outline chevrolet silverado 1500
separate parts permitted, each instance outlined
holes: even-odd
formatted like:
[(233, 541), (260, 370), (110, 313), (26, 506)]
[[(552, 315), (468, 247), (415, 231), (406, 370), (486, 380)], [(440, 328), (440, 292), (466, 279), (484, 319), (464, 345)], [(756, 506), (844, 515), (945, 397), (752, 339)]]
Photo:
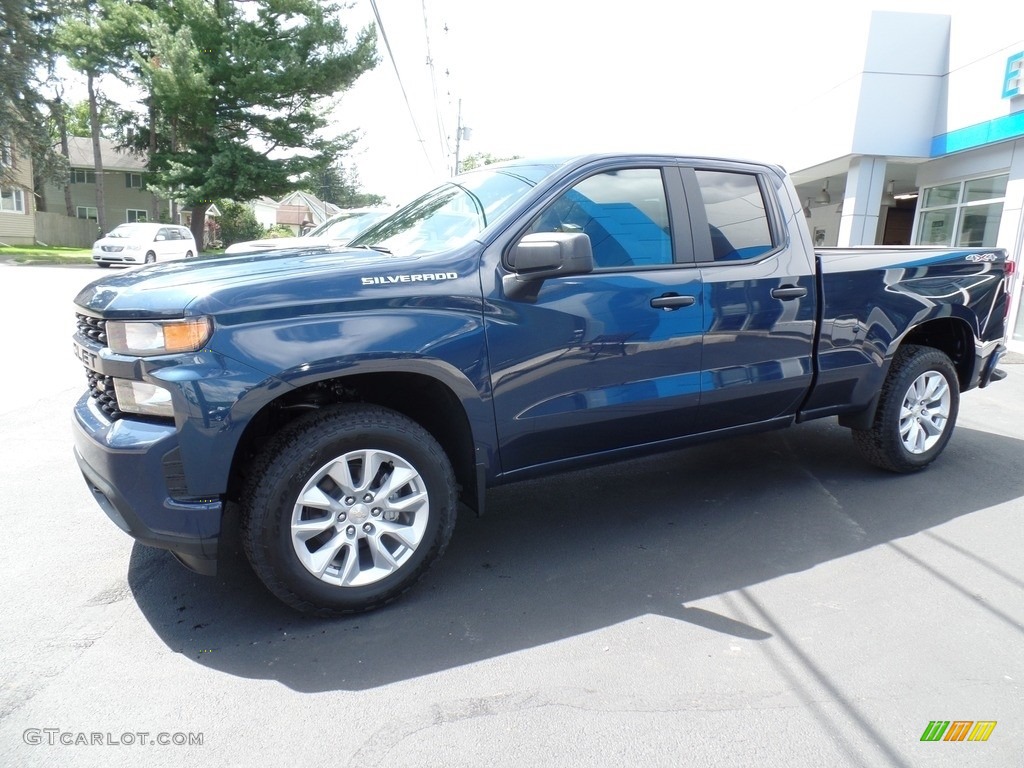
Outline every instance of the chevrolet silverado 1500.
[(200, 573), (214, 571), (226, 504), (239, 505), (243, 546), (257, 574), (273, 593), (296, 609), (330, 615), (373, 608), (400, 596), (441, 556), (452, 533), (458, 505), (482, 512), (487, 488), (514, 480), (824, 417), (839, 417), (868, 461), (895, 473), (920, 470), (939, 456), (954, 430), (960, 393), (999, 380), (1012, 267), (1003, 250), (978, 248), (813, 249), (793, 184), (777, 166), (716, 159), (622, 154), (491, 166), (455, 177), (394, 213), (346, 246), (330, 246), (139, 267), (99, 279), (77, 295), (75, 353), (84, 365), (89, 387), (74, 409), (76, 457), (96, 500), (116, 524), (143, 543), (164, 548)]

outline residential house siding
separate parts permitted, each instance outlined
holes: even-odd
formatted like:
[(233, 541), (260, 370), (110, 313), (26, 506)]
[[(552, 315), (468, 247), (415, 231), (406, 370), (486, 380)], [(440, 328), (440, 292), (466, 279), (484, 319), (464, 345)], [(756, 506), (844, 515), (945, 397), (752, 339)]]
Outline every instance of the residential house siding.
[(32, 245), (35, 241), (34, 232), (35, 226), (34, 219), (35, 207), (32, 189), (32, 170), (31, 157), (26, 153), (21, 153), (15, 143), (3, 140), (0, 136), (0, 187), (0, 243), (11, 245)]
[[(105, 221), (109, 230), (130, 220), (130, 211), (136, 211), (137, 220), (151, 220), (154, 200), (159, 202), (160, 210), (166, 211), (167, 204), (163, 203), (144, 187), (147, 161), (145, 157), (119, 150), (110, 140), (100, 139), (103, 167)], [(96, 203), (95, 164), (91, 138), (69, 136), (70, 185), (72, 208), (72, 215), (82, 218), (92, 218), (95, 214)], [(66, 212), (63, 186), (48, 183), (44, 189), (47, 211)], [(129, 176), (133, 181), (133, 186), (129, 186)]]

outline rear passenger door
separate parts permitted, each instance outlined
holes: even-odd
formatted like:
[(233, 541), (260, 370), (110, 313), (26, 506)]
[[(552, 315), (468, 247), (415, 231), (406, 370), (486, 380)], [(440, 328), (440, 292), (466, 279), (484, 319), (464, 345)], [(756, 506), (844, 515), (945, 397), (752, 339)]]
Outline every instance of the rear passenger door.
[(787, 234), (798, 222), (785, 220), (779, 200), (784, 191), (781, 179), (765, 170), (728, 164), (682, 168), (694, 244), (694, 257), (701, 276), (704, 331), (700, 411), (695, 429), (702, 432), (763, 421), (793, 414), (811, 385), (816, 295), (813, 268), (801, 242), (791, 242)]
[(590, 237), (596, 269), (589, 274), (545, 279), (536, 296), (529, 299), (505, 296), (499, 278), (487, 305), (486, 328), (493, 397), (503, 470), (508, 474), (538, 465), (670, 439), (693, 431), (699, 404), (702, 332), (700, 271), (693, 263), (693, 250), (680, 173), (675, 166), (656, 163), (606, 164), (569, 180), (544, 201), (510, 241), (537, 232), (582, 232)]

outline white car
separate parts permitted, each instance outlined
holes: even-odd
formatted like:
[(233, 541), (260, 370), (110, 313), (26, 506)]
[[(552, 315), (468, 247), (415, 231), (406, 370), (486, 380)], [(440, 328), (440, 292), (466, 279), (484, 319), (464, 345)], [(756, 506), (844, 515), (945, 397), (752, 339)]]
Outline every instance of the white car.
[(194, 257), (198, 252), (194, 238), (190, 230), (184, 226), (141, 222), (122, 224), (93, 244), (92, 259), (100, 267), (108, 267), (112, 264), (132, 265), (189, 258)]
[(371, 226), (392, 213), (394, 209), (366, 208), (347, 209), (332, 217), (304, 236), (294, 237), (271, 238), (235, 243), (225, 249), (225, 254), (256, 253), (266, 251), (325, 245), (345, 245)]

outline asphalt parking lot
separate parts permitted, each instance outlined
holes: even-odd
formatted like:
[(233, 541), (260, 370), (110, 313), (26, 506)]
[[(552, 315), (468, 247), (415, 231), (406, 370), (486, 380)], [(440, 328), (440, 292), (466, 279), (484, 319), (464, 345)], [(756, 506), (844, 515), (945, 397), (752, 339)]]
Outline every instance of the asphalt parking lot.
[[(496, 489), (485, 518), (461, 517), (446, 557), (414, 591), (389, 608), (346, 620), (310, 620), (293, 613), (265, 592), (242, 560), (227, 560), (217, 578), (195, 577), (162, 552), (138, 546), (106, 519), (86, 490), (71, 454), (70, 411), (86, 380), (70, 349), (74, 293), (102, 273), (91, 267), (0, 266), (9, 309), (7, 361), (0, 382), (0, 515), (7, 555), (0, 562), (5, 638), (0, 647), (0, 766), (329, 764), (336, 766), (1013, 766), (1024, 762), (1024, 357), (1013, 356), (1005, 382), (963, 396), (958, 430), (942, 458), (925, 473), (891, 476), (862, 463), (847, 432), (830, 421)], [(935, 721), (996, 722), (987, 741), (922, 742), (922, 733)]]

